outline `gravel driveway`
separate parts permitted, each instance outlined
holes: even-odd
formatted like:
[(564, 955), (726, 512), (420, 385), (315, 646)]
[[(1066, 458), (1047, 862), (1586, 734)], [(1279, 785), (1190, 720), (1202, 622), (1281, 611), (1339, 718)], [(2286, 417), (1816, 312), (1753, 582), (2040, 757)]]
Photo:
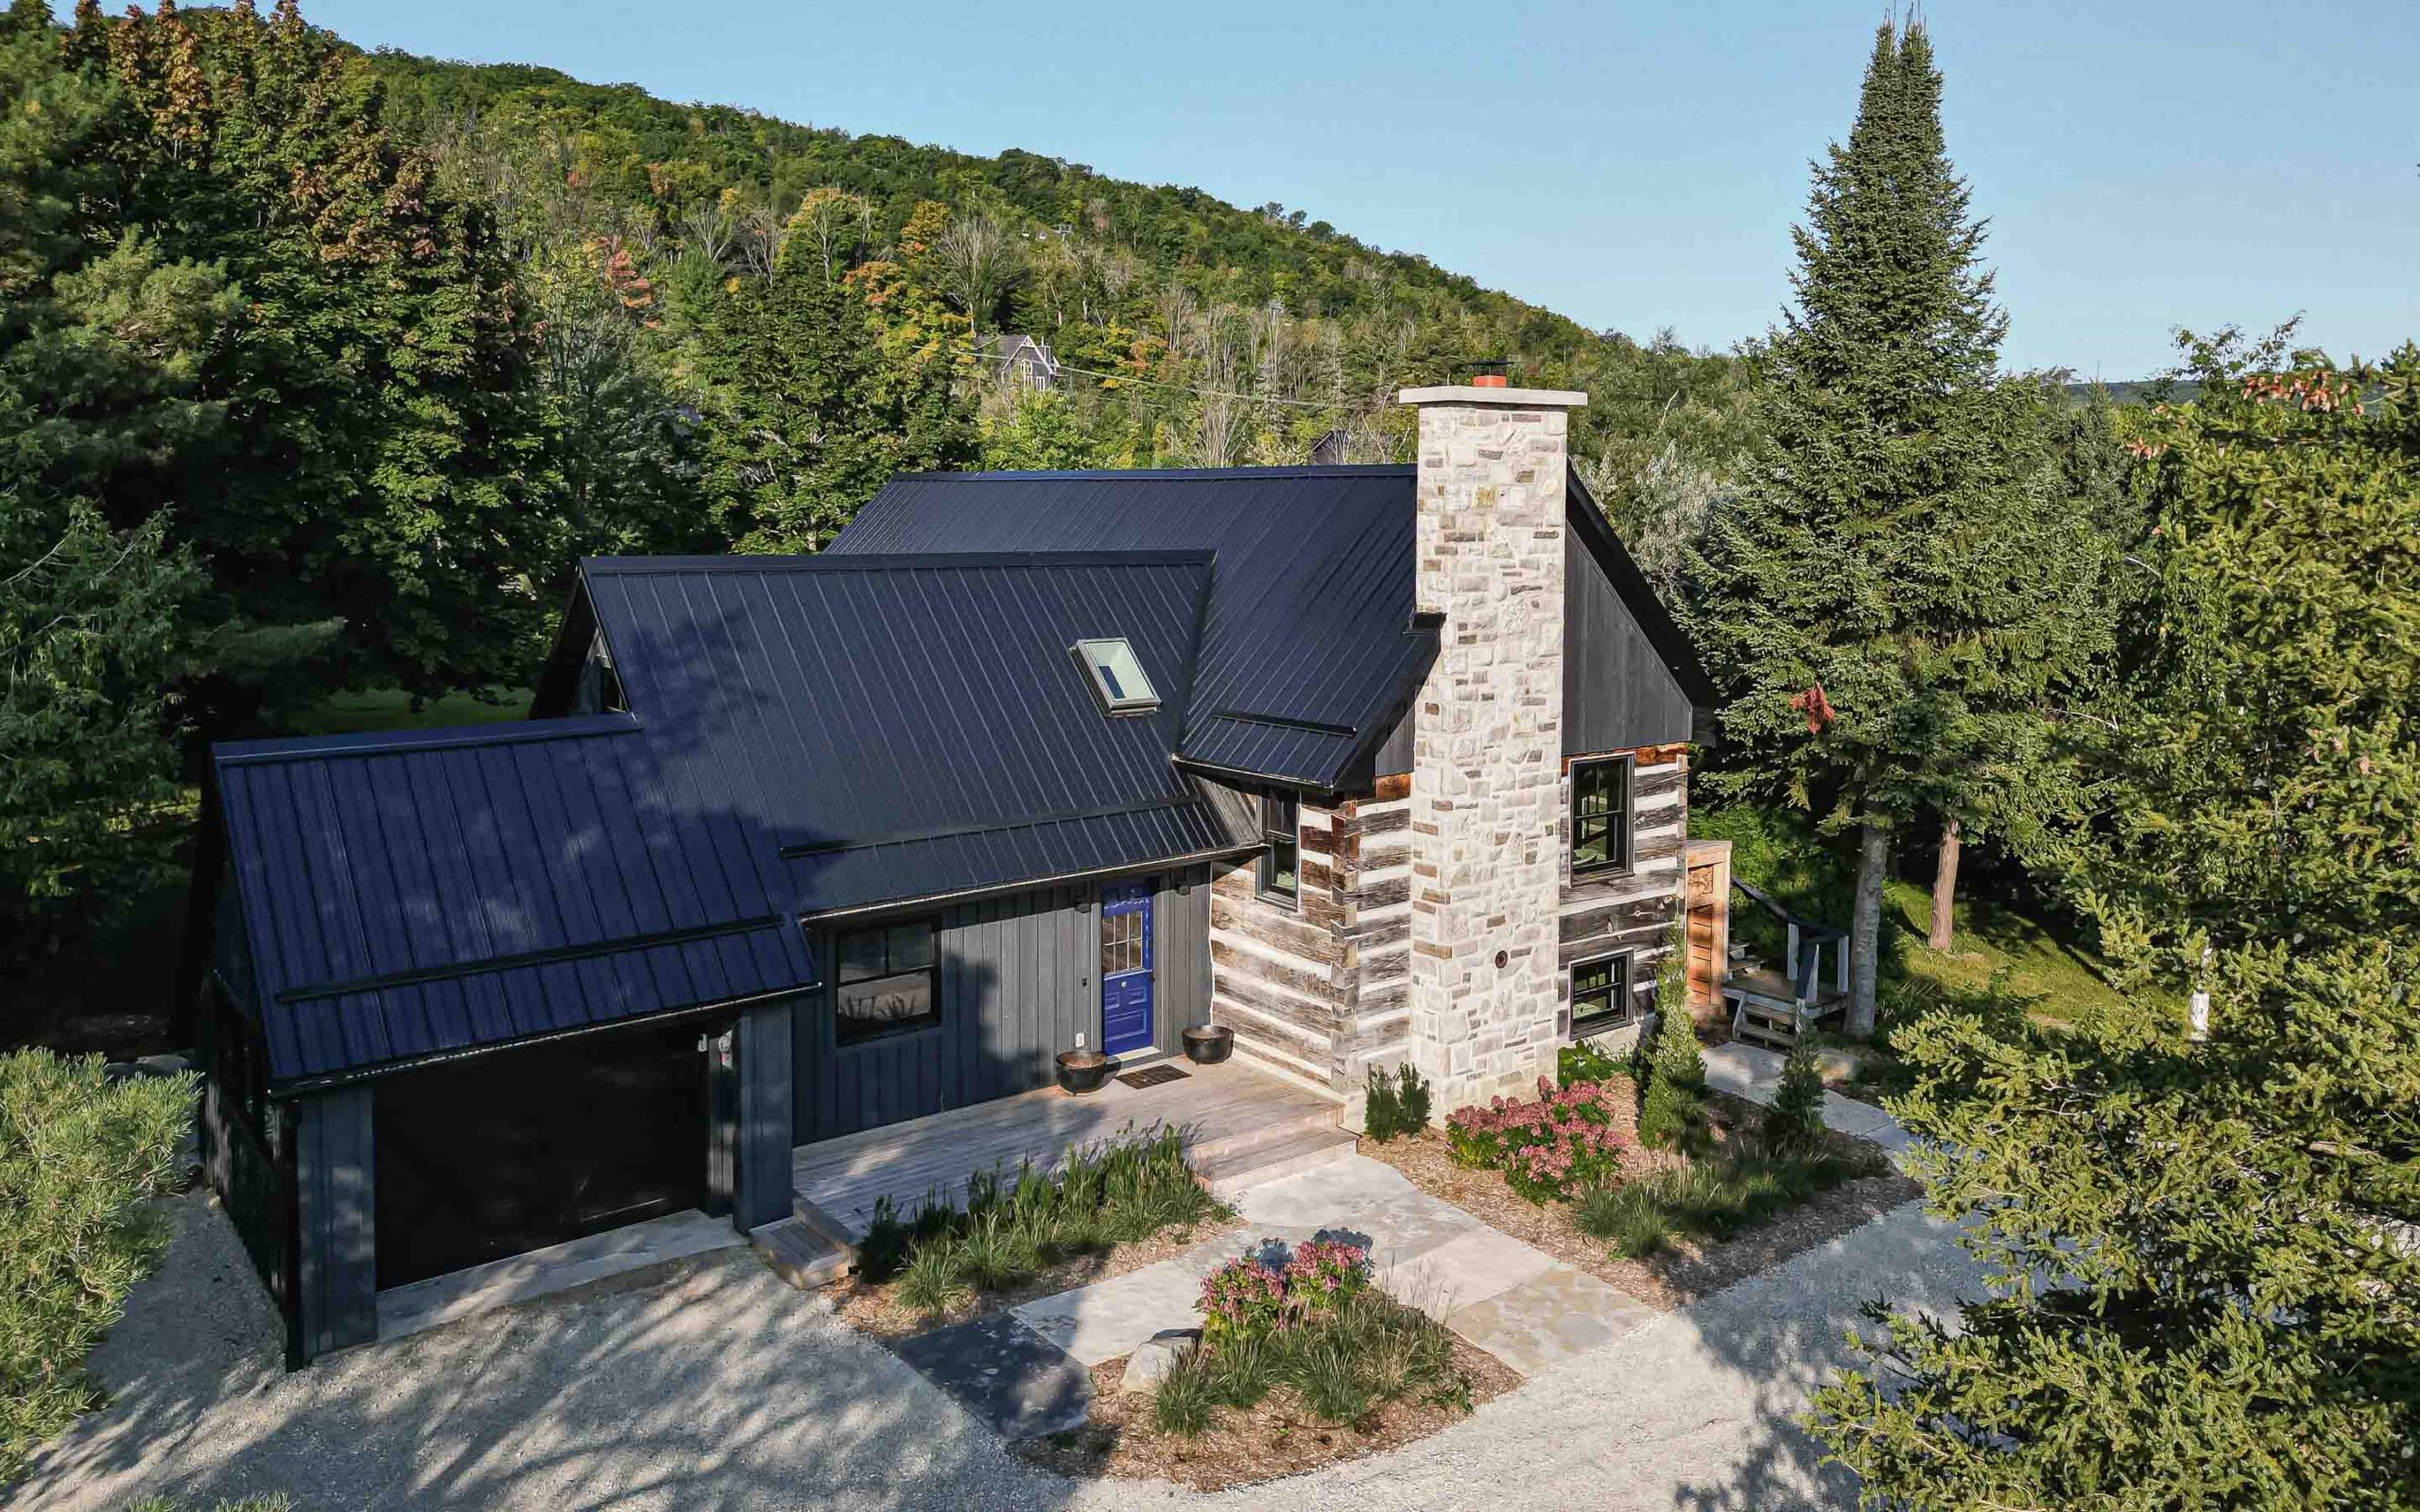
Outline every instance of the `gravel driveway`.
[(1852, 1505), (1849, 1488), (1791, 1423), (1863, 1301), (1878, 1293), (1943, 1308), (1973, 1275), (1943, 1227), (1908, 1206), (1737, 1288), (1679, 1311), (1480, 1408), (1466, 1422), (1403, 1451), (1218, 1498), (1128, 1483), (1076, 1485), (1031, 1471), (919, 1375), (738, 1250), (344, 1354), (290, 1376), (281, 1369), (276, 1323), (226, 1222), (198, 1194), (175, 1200), (179, 1234), (163, 1271), (142, 1286), (94, 1366), (115, 1398), (37, 1456), (12, 1504), (27, 1512), (110, 1511), (149, 1492), (194, 1500), (261, 1489), (287, 1491), (304, 1512), (359, 1508), (625, 1509), (1154, 1506), (1215, 1503), (1246, 1508), (1448, 1507), (1776, 1508)]

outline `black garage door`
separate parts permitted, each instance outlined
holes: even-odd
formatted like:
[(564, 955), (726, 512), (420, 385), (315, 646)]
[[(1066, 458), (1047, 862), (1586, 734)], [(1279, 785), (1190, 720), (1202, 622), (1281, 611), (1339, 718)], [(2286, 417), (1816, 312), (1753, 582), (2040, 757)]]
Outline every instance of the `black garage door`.
[(501, 1051), (402, 1074), (378, 1084), (374, 1103), (377, 1285), (384, 1289), (702, 1204), (706, 1189), (708, 1117), (699, 1026), (687, 1025), (605, 1030), (535, 1047)]

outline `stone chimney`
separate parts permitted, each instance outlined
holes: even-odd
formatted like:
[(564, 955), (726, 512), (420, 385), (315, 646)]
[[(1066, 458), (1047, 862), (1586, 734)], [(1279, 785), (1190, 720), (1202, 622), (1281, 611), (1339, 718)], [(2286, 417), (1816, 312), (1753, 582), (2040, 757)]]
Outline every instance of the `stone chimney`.
[(1410, 1057), (1433, 1088), (1436, 1117), (1496, 1094), (1531, 1095), (1537, 1076), (1552, 1074), (1559, 1036), (1558, 915), (1564, 868), (1561, 789), (1567, 413), (1587, 402), (1582, 392), (1513, 388), (1486, 373), (1473, 386), (1405, 389), (1399, 400), (1419, 409), (1416, 609), (1443, 616), (1440, 652), (1415, 703), (1411, 790)]

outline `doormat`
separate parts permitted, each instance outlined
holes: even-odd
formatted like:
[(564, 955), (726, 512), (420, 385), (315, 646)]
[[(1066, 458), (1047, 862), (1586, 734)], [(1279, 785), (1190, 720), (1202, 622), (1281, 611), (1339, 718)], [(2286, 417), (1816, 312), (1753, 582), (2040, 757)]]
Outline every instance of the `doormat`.
[(1171, 1064), (1166, 1063), (1148, 1067), (1117, 1077), (1118, 1082), (1131, 1088), (1140, 1090), (1187, 1078), (1188, 1073)]

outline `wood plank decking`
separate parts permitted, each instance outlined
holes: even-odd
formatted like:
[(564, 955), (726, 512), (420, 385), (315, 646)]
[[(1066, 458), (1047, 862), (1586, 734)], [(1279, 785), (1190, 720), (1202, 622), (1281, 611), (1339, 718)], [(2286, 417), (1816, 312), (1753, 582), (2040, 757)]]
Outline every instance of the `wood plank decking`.
[(793, 1155), (793, 1183), (802, 1217), (820, 1228), (838, 1225), (851, 1243), (861, 1238), (876, 1199), (888, 1195), (904, 1215), (929, 1193), (959, 1201), (969, 1175), (995, 1167), (1012, 1169), (1024, 1158), (1040, 1164), (1055, 1161), (1069, 1146), (1096, 1142), (1126, 1130), (1166, 1125), (1184, 1128), (1196, 1169), (1239, 1149), (1278, 1143), (1306, 1129), (1336, 1125), (1342, 1105), (1232, 1063), (1215, 1066), (1184, 1065), (1186, 1079), (1138, 1091), (1114, 1081), (1101, 1091), (1079, 1099), (1050, 1089), (797, 1147)]

